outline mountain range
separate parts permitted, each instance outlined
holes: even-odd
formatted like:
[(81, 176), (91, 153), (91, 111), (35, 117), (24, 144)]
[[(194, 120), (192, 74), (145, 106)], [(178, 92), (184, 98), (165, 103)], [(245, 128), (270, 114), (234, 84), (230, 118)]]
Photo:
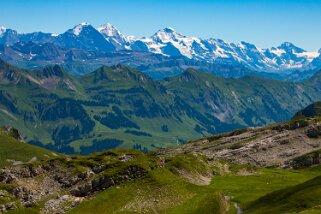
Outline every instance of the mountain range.
[(124, 35), (111, 24), (102, 25), (96, 29), (88, 23), (84, 22), (58, 35), (40, 32), (21, 34), (14, 30), (1, 27), (0, 36), (0, 57), (7, 61), (23, 67), (33, 69), (43, 67), (49, 64), (62, 64), (68, 71), (78, 74), (86, 73), (94, 70), (103, 65), (111, 65), (117, 62), (136, 67), (154, 78), (163, 78), (181, 73), (188, 67), (193, 67), (198, 70), (213, 73), (220, 76), (239, 77), (247, 73), (253, 73), (283, 79), (304, 79), (312, 76), (313, 72), (321, 68), (321, 61), (320, 52), (308, 52), (288, 42), (284, 43), (277, 47), (266, 49), (261, 49), (250, 43), (245, 42), (235, 43), (229, 43), (219, 39), (203, 39), (183, 35), (168, 27), (158, 31), (150, 37), (138, 38)]
[(164, 28), (148, 38), (137, 38), (124, 35), (109, 23), (96, 28), (87, 23), (83, 23), (58, 35), (42, 32), (22, 34), (10, 29), (0, 27), (0, 213), (54, 214), (75, 213), (185, 213), (189, 214), (204, 213), (236, 214), (321, 213), (321, 57), (320, 52), (308, 52), (287, 42), (276, 48), (262, 49), (245, 42), (235, 44), (216, 39), (201, 39), (182, 35), (171, 28)]
[(182, 74), (159, 81), (152, 79), (143, 73), (133, 68), (120, 64), (112, 66), (103, 66), (88, 74), (78, 77), (68, 74), (60, 65), (50, 66), (36, 71), (24, 70), (0, 61), (0, 125), (9, 125), (19, 129), (26, 142), (48, 148), (62, 153), (77, 153), (86, 154), (110, 148), (133, 148), (146, 151), (182, 143), (205, 135), (230, 131), (237, 128), (259, 126), (290, 119), (294, 113), (311, 103), (321, 99), (320, 91), (321, 73), (319, 72), (309, 79), (302, 82), (296, 83), (252, 76), (246, 76), (238, 79), (217, 77), (211, 74), (203, 73), (190, 68)]

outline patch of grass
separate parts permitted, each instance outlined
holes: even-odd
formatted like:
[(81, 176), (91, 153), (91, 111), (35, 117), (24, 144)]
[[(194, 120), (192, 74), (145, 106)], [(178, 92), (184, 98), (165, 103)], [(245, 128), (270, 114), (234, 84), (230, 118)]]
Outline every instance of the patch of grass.
[(79, 214), (92, 212), (93, 213), (141, 213), (139, 212), (151, 213), (155, 212), (162, 213), (223, 213), (227, 211), (234, 214), (235, 209), (232, 204), (228, 203), (220, 190), (216, 190), (209, 186), (200, 186), (190, 183), (181, 177), (176, 173), (176, 169), (185, 170), (191, 173), (205, 173), (208, 169), (205, 165), (205, 157), (190, 154), (188, 155), (178, 155), (172, 158), (166, 159), (166, 167), (156, 169), (149, 171), (145, 177), (127, 182), (117, 187), (106, 190), (98, 194), (94, 199), (83, 203), (69, 212)]
[(53, 157), (54, 157), (51, 151), (35, 146), (24, 143), (19, 141), (15, 139), (11, 136), (6, 134), (5, 132), (0, 130), (0, 167), (6, 166), (11, 164), (13, 163), (9, 160), (16, 161), (26, 162), (30, 161), (35, 156), (38, 160), (43, 159), (47, 159)]
[[(247, 212), (264, 213), (264, 206), (265, 202), (259, 203), (267, 199), (270, 203), (269, 207), (277, 207), (274, 202), (273, 198), (280, 197), (280, 204), (286, 208), (282, 209), (272, 210), (276, 213), (280, 213), (289, 207), (292, 207), (294, 202), (299, 207), (299, 200), (312, 203), (303, 206), (314, 211), (317, 210), (315, 206), (320, 202), (319, 196), (321, 188), (316, 188), (312, 185), (310, 189), (305, 189), (305, 194), (298, 194), (302, 192), (296, 185), (309, 186), (309, 180), (314, 178), (317, 179), (317, 186), (321, 180), (314, 177), (321, 176), (321, 167), (315, 167), (303, 170), (258, 169), (248, 165), (243, 165), (239, 166), (229, 165), (230, 173), (223, 176), (214, 176), (210, 185), (206, 186), (200, 186), (190, 183), (182, 178), (174, 169), (182, 169), (200, 173), (207, 169), (202, 166), (204, 160), (200, 157), (189, 154), (189, 155), (180, 155), (167, 159), (165, 167), (149, 171), (144, 177), (127, 182), (117, 187), (112, 188), (99, 193), (94, 199), (84, 202), (69, 212), (78, 214), (87, 213), (141, 213), (139, 212), (151, 213), (155, 212), (160, 213), (236, 213), (237, 209), (233, 206), (235, 202)], [(234, 174), (243, 169), (253, 172), (255, 170), (255, 174), (244, 176)], [(284, 189), (290, 195), (297, 192), (292, 198), (289, 204), (286, 197), (282, 197)], [(224, 196), (231, 196), (233, 201), (228, 201)], [(149, 161), (144, 158), (139, 161)], [(311, 191), (312, 197), (307, 195)], [(294, 210), (301, 211), (299, 208)]]
[(7, 214), (39, 214), (39, 210), (32, 208), (20, 208), (22, 209), (17, 209), (12, 211), (8, 211)]
[(238, 173), (243, 170), (247, 172), (252, 173), (254, 174), (259, 172), (259, 170), (256, 166), (249, 164), (235, 165), (237, 164), (229, 164), (229, 166), (230, 174), (234, 175)]
[(203, 175), (208, 174), (209, 170), (208, 164), (205, 156), (189, 154), (178, 154), (173, 157), (166, 160), (165, 159), (166, 165), (166, 167), (172, 172), (177, 174), (177, 170), (182, 170), (187, 171), (194, 174), (201, 174)]
[(196, 195), (192, 198), (181, 205), (172, 209), (167, 210), (166, 213), (172, 214), (180, 213), (184, 214), (187, 213), (191, 214), (208, 213), (225, 213), (228, 209), (229, 205), (227, 201), (225, 199), (223, 194), (216, 192), (212, 192), (212, 193), (208, 191), (208, 192), (202, 194), (198, 194)]
[(246, 210), (248, 214), (249, 213), (280, 213), (291, 212), (296, 213), (307, 209), (311, 209), (317, 206), (321, 205), (321, 196), (320, 198), (321, 190), (321, 176), (308, 180), (308, 181), (300, 184), (282, 189), (271, 193), (266, 195), (251, 203)]
[(164, 168), (151, 171), (146, 177), (128, 182), (119, 186), (118, 188), (113, 188), (100, 193), (92, 200), (83, 203), (69, 213), (136, 213), (144, 210), (150, 212), (154, 209), (158, 211), (165, 210), (169, 207), (174, 206), (193, 196), (193, 192), (188, 189), (193, 185), (180, 179)]
[(275, 169), (261, 169), (259, 173), (253, 175), (243, 176), (234, 176), (236, 175), (214, 177), (210, 186), (214, 191), (221, 191), (228, 195), (232, 196), (234, 201), (238, 202), (241, 207), (245, 208), (251, 204), (254, 201), (274, 191), (300, 184), (319, 175), (321, 175), (321, 171), (317, 170), (311, 170), (291, 171)]

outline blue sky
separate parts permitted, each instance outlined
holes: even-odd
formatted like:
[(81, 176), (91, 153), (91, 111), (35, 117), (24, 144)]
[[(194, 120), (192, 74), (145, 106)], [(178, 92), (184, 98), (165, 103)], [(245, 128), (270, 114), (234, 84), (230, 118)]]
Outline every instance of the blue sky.
[(212, 0), (105, 0), (0, 0), (1, 13), (0, 18), (0, 25), (23, 32), (42, 31), (56, 33), (61, 33), (79, 23), (87, 21), (96, 26), (109, 22), (116, 26), (120, 31), (127, 35), (144, 36), (150, 36), (159, 29), (170, 26), (182, 34), (195, 36), (203, 38), (220, 38), (229, 42), (247, 41), (253, 43), (262, 48), (276, 46), (285, 41), (289, 41), (307, 50), (314, 51), (321, 48), (321, 0)]

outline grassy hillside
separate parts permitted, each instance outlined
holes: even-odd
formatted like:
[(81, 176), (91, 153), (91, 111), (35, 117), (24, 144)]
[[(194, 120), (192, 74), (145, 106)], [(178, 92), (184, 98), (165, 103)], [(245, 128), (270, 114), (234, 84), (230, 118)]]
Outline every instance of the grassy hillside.
[(283, 212), (292, 213), (321, 213), (321, 201), (320, 197), (321, 191), (321, 177), (319, 176), (305, 182), (279, 190), (273, 192), (266, 195), (251, 203), (246, 210), (246, 213), (285, 213)]
[[(192, 184), (166, 169), (157, 170), (150, 173), (146, 178), (127, 183), (115, 188), (100, 193), (93, 199), (83, 203), (69, 212), (79, 214), (91, 212), (100, 213), (153, 213), (151, 212), (163, 213), (237, 213), (235, 203), (246, 213), (281, 213), (287, 210), (295, 212), (304, 210), (304, 203), (312, 202), (306, 209), (309, 209), (317, 205), (321, 205), (319, 198), (320, 193), (318, 189), (310, 196), (304, 194), (300, 195), (299, 189), (297, 195), (293, 195), (292, 202), (285, 199), (280, 199), (284, 197), (284, 188), (291, 190), (303, 185), (304, 186), (310, 183), (310, 179), (321, 181), (317, 176), (321, 174), (320, 170), (301, 170), (291, 171), (271, 169), (257, 169), (257, 171), (249, 171), (245, 174), (241, 167), (239, 171), (229, 172), (220, 176), (214, 176), (210, 184), (203, 186)], [(265, 201), (268, 196), (270, 203)], [(278, 204), (283, 207), (279, 208), (275, 206)], [(303, 205), (300, 209), (298, 203)], [(227, 196), (233, 198), (228, 200)], [(304, 191), (309, 192), (308, 188)], [(270, 208), (271, 212), (266, 210)]]
[(21, 132), (26, 142), (63, 153), (71, 153), (87, 154), (114, 148), (132, 148), (144, 151), (148, 151), (184, 143), (190, 140), (197, 139), (205, 135), (229, 131), (239, 128), (265, 125), (278, 121), (283, 121), (291, 118), (295, 112), (313, 102), (321, 99), (320, 86), (320, 76), (316, 75), (310, 80), (300, 83), (292, 83), (256, 77), (245, 77), (240, 79), (220, 78), (190, 69), (181, 75), (161, 81), (156, 81), (151, 79), (135, 69), (122, 65), (108, 67), (104, 66), (89, 74), (79, 77), (70, 76), (58, 66), (51, 66), (38, 71), (30, 71), (16, 68), (0, 60), (0, 125), (8, 125), (18, 128)]
[(36, 146), (30, 145), (20, 141), (15, 138), (19, 135), (16, 131), (12, 131), (15, 129), (8, 130), (4, 128), (0, 128), (0, 167), (20, 164), (24, 163), (38, 161), (36, 160), (46, 159), (59, 156), (59, 155), (53, 152)]
[(294, 120), (299, 119), (310, 117), (321, 117), (321, 102), (317, 102), (308, 106), (302, 110), (297, 112), (292, 119)]
[(97, 195), (95, 199), (83, 203), (75, 209), (69, 212), (79, 214), (92, 212), (99, 213), (152, 213), (153, 211), (159, 213), (222, 213), (229, 209), (229, 203), (225, 201), (223, 195), (218, 192), (210, 192), (210, 189), (192, 184), (185, 181), (176, 176), (167, 170), (163, 169), (151, 172), (146, 178), (127, 183), (116, 188), (105, 191)]
[[(174, 148), (169, 148), (145, 154), (138, 151), (128, 150), (110, 150), (85, 156), (78, 155), (53, 157), (31, 163), (0, 170), (0, 193), (6, 197), (0, 197), (0, 206), (10, 206), (13, 202), (13, 207), (7, 209), (13, 213), (50, 213), (54, 212), (75, 214), (92, 213), (192, 213), (226, 213), (230, 214), (245, 213), (319, 213), (321, 204), (320, 195), (320, 137), (311, 139), (306, 135), (306, 131), (317, 126), (319, 122), (318, 117), (301, 120), (281, 123), (254, 129), (245, 129), (212, 136)], [(283, 155), (282, 151), (290, 151), (297, 142), (296, 138), (300, 139), (299, 144), (303, 145), (302, 150), (294, 155)], [(230, 154), (234, 157), (244, 158), (237, 163), (226, 156), (218, 154)], [(259, 160), (266, 155), (270, 158), (274, 165)], [(275, 164), (273, 157), (282, 157), (283, 164)], [(6, 131), (7, 136), (18, 138), (16, 131), (10, 132)], [(275, 137), (263, 143), (261, 139), (268, 139), (267, 135)], [(305, 141), (314, 143), (309, 150)], [(254, 153), (248, 155), (252, 148)]]
[[(79, 205), (67, 212), (70, 213), (127, 213), (216, 213), (237, 213), (238, 206), (245, 213), (282, 213), (286, 211), (295, 213), (302, 211), (306, 213), (313, 211), (317, 213), (318, 208), (321, 204), (319, 197), (320, 176), (321, 176), (320, 168), (315, 168), (300, 170), (259, 169), (246, 166), (229, 165), (219, 161), (210, 163), (215, 175), (209, 184), (195, 184), (190, 179), (192, 174), (196, 177), (201, 174), (193, 174), (194, 169), (203, 168), (199, 165), (194, 166), (192, 162), (188, 162), (188, 156), (167, 158), (165, 168), (155, 168), (142, 177), (131, 180), (93, 194)], [(30, 208), (18, 209), (11, 213), (38, 213), (50, 204), (48, 197), (35, 204)], [(86, 161), (102, 159), (102, 155), (92, 155), (80, 161), (78, 158), (68, 164), (75, 166), (84, 166), (90, 163)], [(53, 191), (51, 199), (57, 201), (57, 210), (74, 203), (75, 198), (70, 197), (61, 202)], [(202, 157), (194, 156), (194, 160), (202, 161)], [(36, 175), (35, 180), (44, 179)], [(116, 173), (115, 169), (112, 170), (107, 173)], [(206, 176), (206, 171), (201, 170), (197, 173), (203, 172)], [(140, 160), (148, 160), (140, 156)], [(68, 194), (68, 189), (62, 191)], [(30, 185), (34, 183), (29, 179)], [(108, 158), (107, 152), (104, 158)], [(64, 169), (62, 164), (60, 170)], [(120, 156), (125, 153), (121, 152)]]

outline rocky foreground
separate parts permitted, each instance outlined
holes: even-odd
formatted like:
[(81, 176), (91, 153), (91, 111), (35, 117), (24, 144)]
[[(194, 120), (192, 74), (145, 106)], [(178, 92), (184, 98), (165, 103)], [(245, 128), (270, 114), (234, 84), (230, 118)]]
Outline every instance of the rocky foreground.
[(128, 180), (139, 178), (143, 176), (150, 170), (162, 166), (161, 162), (151, 161), (154, 157), (149, 158), (142, 154), (131, 151), (132, 152), (107, 152), (98, 154), (93, 156), (83, 157), (73, 156), (75, 157), (63, 157), (20, 166), (8, 167), (0, 170), (0, 184), (6, 189), (1, 191), (2, 197), (8, 199), (8, 203), (0, 206), (0, 211), (10, 210), (20, 206), (25, 207), (31, 207), (41, 201), (45, 201), (44, 207), (41, 209), (41, 213), (63, 213), (67, 210), (77, 205), (83, 200), (91, 196), (94, 192), (106, 189), (121, 184)]
[[(206, 185), (210, 183), (213, 176), (219, 176), (227, 173), (242, 174), (251, 174), (256, 173), (255, 168), (261, 167), (295, 169), (319, 164), (321, 160), (321, 122), (320, 118), (305, 118), (288, 122), (280, 123), (264, 127), (243, 129), (232, 132), (207, 137), (178, 147), (159, 150), (145, 154), (129, 150), (113, 150), (86, 156), (70, 156), (64, 155), (15, 166), (11, 165), (0, 169), (0, 212), (30, 207), (38, 207), (39, 213), (64, 213), (80, 204), (93, 198), (101, 191), (117, 186), (131, 180), (143, 178), (150, 172), (162, 168), (166, 168), (188, 182), (198, 185)], [(182, 164), (177, 157), (190, 160), (189, 162)], [(240, 166), (235, 172), (231, 166)]]

